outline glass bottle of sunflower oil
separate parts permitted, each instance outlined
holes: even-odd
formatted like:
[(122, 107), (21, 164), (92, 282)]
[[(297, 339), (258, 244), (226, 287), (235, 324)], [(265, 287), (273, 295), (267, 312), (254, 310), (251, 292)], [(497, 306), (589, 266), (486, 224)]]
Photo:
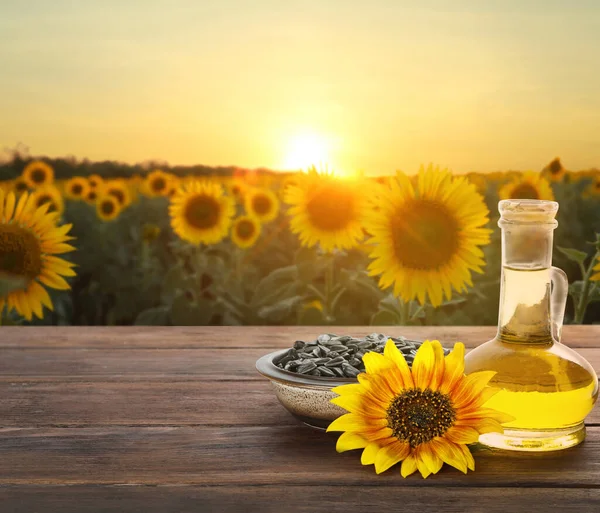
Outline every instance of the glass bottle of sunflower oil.
[(560, 342), (561, 331), (568, 290), (568, 282), (565, 272), (551, 265), (552, 257), (553, 231), (558, 224), (555, 219), (558, 208), (557, 202), (533, 200), (504, 200), (499, 203), (500, 219), (498, 224), (502, 230), (502, 273), (498, 331), (496, 337), (468, 353), (465, 359), (465, 373), (491, 369), (497, 372), (489, 384), (500, 389), (487, 403), (486, 407), (494, 408), (513, 416), (515, 420), (504, 425), (504, 434), (488, 433), (480, 436), (480, 442), (495, 448), (524, 451), (548, 451), (567, 448), (578, 444), (585, 439), (584, 419), (592, 409), (598, 396), (598, 379), (593, 367), (580, 355)]

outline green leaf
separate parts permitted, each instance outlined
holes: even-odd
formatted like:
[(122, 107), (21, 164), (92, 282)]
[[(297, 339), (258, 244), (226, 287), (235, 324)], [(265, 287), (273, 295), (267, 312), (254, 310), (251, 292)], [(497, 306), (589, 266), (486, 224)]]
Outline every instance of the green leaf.
[(584, 263), (588, 256), (588, 254), (573, 248), (569, 248), (557, 247), (557, 249), (569, 259), (580, 264)]
[(135, 320), (135, 325), (145, 325), (162, 326), (169, 325), (169, 310), (167, 306), (160, 306), (158, 307), (150, 308), (141, 312)]
[(256, 288), (251, 302), (253, 306), (258, 307), (271, 303), (274, 297), (281, 293), (281, 289), (295, 282), (298, 275), (297, 267), (293, 265), (276, 269), (269, 274), (259, 282)]
[(308, 326), (317, 326), (327, 324), (327, 322), (324, 317), (323, 313), (320, 309), (313, 307), (306, 308), (301, 308), (298, 318), (298, 324)]
[(370, 325), (377, 326), (397, 325), (401, 322), (399, 316), (389, 311), (385, 310), (380, 310), (371, 317), (370, 321)]
[(304, 296), (297, 295), (283, 299), (280, 301), (274, 304), (260, 308), (257, 315), (261, 318), (272, 322), (279, 323), (285, 320), (300, 303), (304, 301)]

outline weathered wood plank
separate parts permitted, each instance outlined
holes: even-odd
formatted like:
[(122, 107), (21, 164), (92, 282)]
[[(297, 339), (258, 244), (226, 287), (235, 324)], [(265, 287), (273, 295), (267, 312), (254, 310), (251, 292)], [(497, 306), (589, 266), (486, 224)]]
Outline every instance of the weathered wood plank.
[[(219, 426), (268, 426), (297, 425), (298, 421), (278, 402), (268, 380), (258, 382), (203, 382), (157, 383), (153, 382), (129, 383), (50, 383), (41, 382), (0, 383), (0, 422), (3, 427), (80, 427), (105, 426), (192, 426), (196, 425)], [(600, 425), (600, 408), (595, 408), (585, 421), (589, 425)]]
[(558, 511), (565, 513), (581, 513), (600, 511), (600, 489), (541, 488), (531, 489), (496, 487), (476, 489), (430, 486), (425, 490), (416, 490), (410, 487), (348, 486), (339, 483), (334, 486), (175, 486), (148, 487), (142, 486), (117, 487), (113, 486), (13, 486), (0, 488), (0, 502), (5, 513), (31, 513), (36, 511), (68, 513), (121, 513), (125, 511), (152, 513), (178, 512), (183, 513), (238, 513), (242, 512), (259, 513), (347, 513), (373, 511), (384, 513), (402, 511), (428, 511), (422, 507), (426, 504), (435, 505), (435, 510), (447, 513), (502, 513), (520, 511), (531, 513)]
[[(393, 336), (402, 335), (419, 340), (436, 338), (450, 344), (460, 340), (471, 348), (492, 338), (496, 332), (496, 326), (476, 326), (456, 327), (440, 326), (422, 327), (406, 326), (360, 327), (338, 326), (263, 326), (239, 327), (147, 327), (139, 326), (117, 327), (15, 327), (2, 326), (0, 330), (0, 347), (31, 348), (36, 347), (91, 348), (168, 348), (172, 349), (195, 348), (223, 348), (246, 347), (269, 348), (275, 349), (289, 347), (294, 340), (315, 338), (320, 333), (334, 333), (361, 336), (374, 332), (380, 332)], [(592, 325), (581, 326), (569, 325), (564, 328), (563, 341), (571, 347), (600, 347), (600, 325)]]
[(373, 468), (361, 466), (359, 451), (339, 454), (334, 450), (337, 436), (299, 426), (276, 427), (222, 427), (132, 428), (0, 429), (0, 484), (142, 484), (149, 485), (174, 484), (231, 485), (241, 486), (260, 485), (330, 485), (395, 487), (415, 486), (500, 487), (598, 487), (600, 462), (600, 428), (589, 428), (586, 443), (572, 449), (541, 454), (503, 453), (481, 451), (476, 454), (476, 471), (466, 476), (453, 468), (445, 468), (433, 479), (424, 480), (417, 476), (404, 480), (400, 477), (398, 468), (393, 468), (380, 475), (375, 474)]
[[(50, 348), (33, 348), (26, 350), (11, 348), (1, 349), (0, 368), (0, 382), (55, 381), (124, 381), (128, 382), (143, 381), (157, 381), (166, 382), (183, 381), (252, 380), (256, 381), (264, 379), (255, 369), (255, 360), (274, 349), (254, 348), (239, 349), (131, 349), (126, 351), (120, 350), (95, 348), (91, 349), (75, 348), (69, 350)], [(578, 348), (578, 352), (590, 362), (600, 374), (600, 348)]]

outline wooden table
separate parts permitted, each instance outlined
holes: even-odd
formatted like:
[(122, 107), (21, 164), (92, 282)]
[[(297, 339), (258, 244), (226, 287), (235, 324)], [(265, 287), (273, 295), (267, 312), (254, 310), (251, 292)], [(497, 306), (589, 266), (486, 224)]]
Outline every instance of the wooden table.
[[(569, 450), (543, 454), (477, 452), (476, 471), (467, 475), (448, 467), (424, 481), (418, 474), (402, 480), (396, 467), (377, 477), (372, 468), (360, 465), (360, 452), (335, 453), (336, 434), (328, 434), (300, 425), (277, 401), (268, 382), (255, 371), (255, 360), (264, 354), (327, 331), (359, 335), (375, 331), (418, 338), (438, 338), (449, 345), (459, 339), (471, 347), (492, 337), (496, 328), (320, 328), (316, 327), (188, 328), (1, 328), (0, 333), (0, 512), (138, 512), (149, 513), (190, 512), (266, 512), (441, 511), (445, 512), (600, 511), (600, 412), (597, 407), (589, 417), (586, 443)], [(600, 370), (600, 326), (565, 327), (564, 340)]]

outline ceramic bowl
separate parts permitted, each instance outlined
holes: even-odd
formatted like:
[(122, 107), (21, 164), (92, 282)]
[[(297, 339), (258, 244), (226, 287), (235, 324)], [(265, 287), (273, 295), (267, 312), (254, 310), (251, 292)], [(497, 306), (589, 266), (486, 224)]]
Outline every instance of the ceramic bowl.
[(290, 413), (302, 422), (313, 427), (325, 429), (333, 420), (348, 412), (329, 401), (337, 395), (331, 389), (340, 385), (357, 382), (357, 378), (338, 378), (304, 375), (280, 369), (273, 363), (273, 359), (289, 350), (284, 349), (266, 355), (257, 360), (256, 367), (259, 373), (269, 379), (279, 401)]

